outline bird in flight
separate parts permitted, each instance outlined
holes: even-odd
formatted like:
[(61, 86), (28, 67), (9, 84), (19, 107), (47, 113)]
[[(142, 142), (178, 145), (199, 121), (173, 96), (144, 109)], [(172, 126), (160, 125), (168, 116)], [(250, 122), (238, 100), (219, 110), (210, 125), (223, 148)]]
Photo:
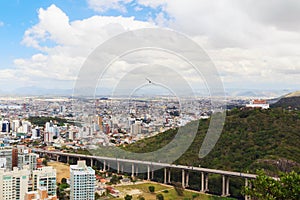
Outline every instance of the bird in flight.
[(145, 78), (151, 85), (152, 81), (150, 79), (146, 78)]

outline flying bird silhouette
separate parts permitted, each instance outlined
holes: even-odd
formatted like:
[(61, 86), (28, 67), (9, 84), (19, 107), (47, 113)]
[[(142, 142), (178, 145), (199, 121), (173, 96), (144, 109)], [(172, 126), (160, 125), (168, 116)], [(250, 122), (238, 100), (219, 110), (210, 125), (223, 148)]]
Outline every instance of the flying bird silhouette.
[(152, 81), (150, 79), (146, 78), (145, 78), (151, 85)]

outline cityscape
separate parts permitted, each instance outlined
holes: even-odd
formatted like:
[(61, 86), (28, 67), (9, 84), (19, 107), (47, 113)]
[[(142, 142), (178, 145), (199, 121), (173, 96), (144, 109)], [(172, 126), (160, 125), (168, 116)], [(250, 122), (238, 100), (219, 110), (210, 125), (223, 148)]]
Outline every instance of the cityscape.
[[(65, 97), (19, 97), (15, 98), (1, 98), (1, 154), (0, 163), (2, 176), (2, 199), (62, 199), (66, 198), (75, 199), (95, 199), (95, 192), (99, 197), (108, 195), (114, 198), (124, 197), (125, 193), (118, 190), (111, 183), (125, 185), (143, 182), (143, 178), (149, 181), (154, 179), (154, 168), (150, 169), (148, 164), (148, 171), (143, 172), (142, 167), (137, 165), (126, 166), (127, 159), (121, 166), (122, 158), (117, 163), (113, 161), (86, 155), (93, 155), (93, 150), (100, 146), (108, 147), (113, 146), (125, 147), (144, 139), (150, 138), (173, 129), (186, 126), (193, 121), (200, 120), (208, 120), (214, 111), (209, 100), (205, 98), (192, 99), (188, 98), (181, 102), (176, 101), (176, 98), (157, 97), (150, 99), (138, 97), (134, 99), (125, 99), (121, 98), (113, 99), (108, 98), (88, 99), (76, 99)], [(227, 100), (228, 107), (238, 108), (243, 110), (256, 109), (266, 110), (270, 107), (268, 101), (264, 100), (253, 100), (245, 98), (232, 98)], [(207, 169), (196, 168), (192, 170), (199, 170), (202, 174), (201, 192), (205, 193), (208, 189), (208, 176), (203, 174)], [(163, 183), (171, 183), (171, 170), (174, 166), (170, 165), (165, 172)], [(229, 181), (228, 177), (224, 179), (227, 185), (223, 187), (222, 196), (229, 196)], [(189, 187), (188, 169), (187, 176), (182, 181), (182, 188)], [(237, 176), (253, 178), (255, 174), (245, 174), (237, 173)], [(151, 163), (151, 167), (156, 166), (159, 171), (161, 163)], [(213, 171), (213, 173), (234, 173), (230, 176), (235, 176), (234, 172)], [(62, 177), (60, 167), (68, 171), (62, 173), (67, 177)], [(140, 167), (140, 173), (136, 170)], [(140, 174), (144, 174), (141, 179)]]
[(300, 31), (298, 27), (300, 16), (300, 5), (297, 0), (266, 2), (225, 0), (221, 2), (205, 0), (172, 1), (160, 0), (97, 0), (61, 1), (55, 0), (35, 1), (14, 0), (0, 2), (0, 39), (1, 43), (0, 66), (0, 186), (0, 200), (220, 200), (300, 200), (300, 92), (299, 71)]

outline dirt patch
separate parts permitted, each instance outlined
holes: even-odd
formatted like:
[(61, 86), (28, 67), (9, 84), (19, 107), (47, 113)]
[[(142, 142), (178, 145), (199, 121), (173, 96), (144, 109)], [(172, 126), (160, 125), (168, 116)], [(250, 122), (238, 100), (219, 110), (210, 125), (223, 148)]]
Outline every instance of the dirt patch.
[(66, 179), (70, 178), (70, 169), (69, 165), (63, 163), (57, 162), (48, 162), (48, 166), (51, 166), (56, 169), (57, 174), (56, 177), (57, 182), (60, 183), (62, 178), (68, 178)]
[(143, 193), (138, 189), (133, 189), (129, 191), (128, 190), (127, 194), (132, 195), (138, 195)]

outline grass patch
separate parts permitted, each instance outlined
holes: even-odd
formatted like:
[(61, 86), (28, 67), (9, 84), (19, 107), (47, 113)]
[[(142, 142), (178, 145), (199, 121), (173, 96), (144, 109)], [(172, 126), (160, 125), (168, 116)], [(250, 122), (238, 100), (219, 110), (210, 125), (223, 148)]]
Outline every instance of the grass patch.
[[(173, 187), (174, 186), (169, 186), (151, 182), (152, 183), (143, 183), (139, 184), (122, 186), (118, 186), (116, 187), (120, 192), (120, 197), (115, 199), (120, 200), (124, 200), (124, 195), (128, 194), (133, 196), (133, 200), (138, 200), (138, 196), (142, 196), (147, 200), (156, 200), (156, 196), (157, 194), (161, 194), (163, 195), (165, 200), (185, 200), (189, 199), (192, 200), (193, 198), (193, 194), (199, 194), (199, 196), (193, 199), (196, 200), (222, 200), (229, 199), (231, 198), (226, 198), (202, 194), (195, 192), (185, 190), (184, 192), (184, 196), (178, 196), (176, 192)], [(153, 186), (155, 187), (155, 191), (154, 193), (150, 193), (148, 188), (149, 186)], [(165, 191), (167, 190), (168, 192)]]

